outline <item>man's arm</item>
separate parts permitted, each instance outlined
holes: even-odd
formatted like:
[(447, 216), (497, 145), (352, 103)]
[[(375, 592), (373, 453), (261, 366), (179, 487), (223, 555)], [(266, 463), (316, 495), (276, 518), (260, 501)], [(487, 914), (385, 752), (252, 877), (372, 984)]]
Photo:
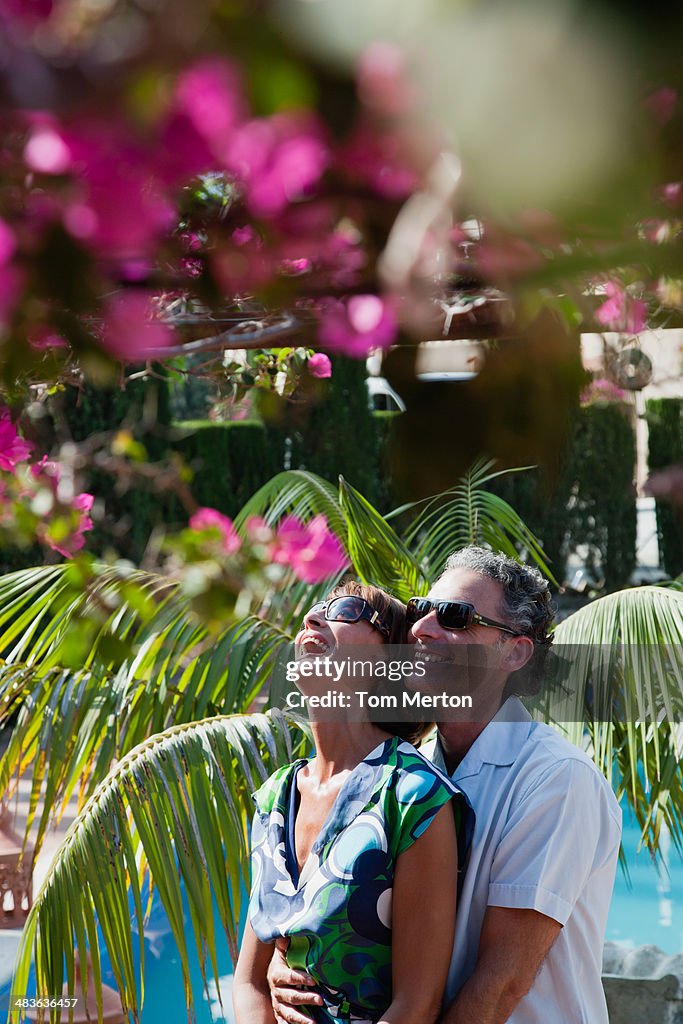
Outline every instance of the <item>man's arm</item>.
[(558, 922), (534, 910), (488, 906), (484, 916), (477, 961), (474, 971), (442, 1017), (441, 1024), (505, 1024), (520, 1001), (529, 991), (546, 956), (562, 927)]

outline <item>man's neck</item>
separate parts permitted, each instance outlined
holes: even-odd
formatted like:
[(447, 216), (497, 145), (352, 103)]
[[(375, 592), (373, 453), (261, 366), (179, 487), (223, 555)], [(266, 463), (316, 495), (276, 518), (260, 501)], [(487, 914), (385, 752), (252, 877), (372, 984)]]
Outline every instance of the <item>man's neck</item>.
[(439, 738), (444, 757), (445, 765), (449, 774), (453, 774), (471, 748), (478, 737), (489, 723), (485, 722), (448, 722), (438, 724)]

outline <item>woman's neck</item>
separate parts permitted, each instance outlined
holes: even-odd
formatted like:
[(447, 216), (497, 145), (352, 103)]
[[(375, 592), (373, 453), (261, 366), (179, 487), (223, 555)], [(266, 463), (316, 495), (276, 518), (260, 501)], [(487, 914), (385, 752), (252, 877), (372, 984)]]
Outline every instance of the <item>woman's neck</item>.
[(352, 769), (364, 759), (369, 753), (390, 735), (378, 726), (368, 722), (348, 722), (344, 721), (324, 722), (311, 721), (311, 725), (316, 751), (314, 774), (320, 782), (324, 783), (340, 772)]

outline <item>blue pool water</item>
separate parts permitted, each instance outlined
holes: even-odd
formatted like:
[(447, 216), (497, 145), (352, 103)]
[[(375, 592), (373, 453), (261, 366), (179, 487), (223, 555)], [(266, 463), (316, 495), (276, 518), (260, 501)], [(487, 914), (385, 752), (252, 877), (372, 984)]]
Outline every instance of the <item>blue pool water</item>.
[[(639, 832), (632, 818), (625, 815), (623, 841), (629, 869), (629, 879), (618, 869), (606, 938), (630, 946), (655, 944), (668, 954), (683, 952), (683, 860), (664, 837), (664, 870), (657, 871), (646, 851), (637, 852)], [(145, 933), (145, 1002), (140, 1024), (159, 1024), (168, 1020), (185, 1021), (186, 1017), (180, 963), (164, 912), (156, 899)], [(230, 993), (232, 969), (226, 941), (219, 933), (218, 960), (221, 971), (220, 988), (223, 1004), (221, 1009), (216, 982), (209, 982), (209, 994), (203, 994), (201, 971), (196, 956), (190, 960), (193, 987), (196, 997), (196, 1024), (233, 1024)], [(0, 1011), (6, 1010), (9, 992), (3, 989), (0, 993)], [(104, 971), (104, 982), (113, 984), (113, 975)], [(188, 942), (191, 941), (188, 921)]]

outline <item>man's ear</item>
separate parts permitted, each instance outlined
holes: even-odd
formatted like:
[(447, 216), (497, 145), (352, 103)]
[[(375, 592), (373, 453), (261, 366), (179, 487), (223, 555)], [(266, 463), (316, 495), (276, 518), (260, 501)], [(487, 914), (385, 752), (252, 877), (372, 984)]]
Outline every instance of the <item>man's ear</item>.
[(509, 672), (516, 672), (529, 662), (534, 653), (535, 647), (533, 640), (526, 636), (512, 638), (515, 642), (509, 642), (505, 645), (507, 649), (503, 663)]

